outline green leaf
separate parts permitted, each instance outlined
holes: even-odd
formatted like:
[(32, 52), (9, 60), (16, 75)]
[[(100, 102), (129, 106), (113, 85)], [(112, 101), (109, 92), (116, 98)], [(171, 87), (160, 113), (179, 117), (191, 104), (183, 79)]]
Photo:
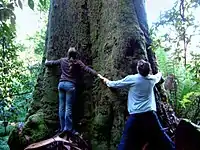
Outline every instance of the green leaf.
[(43, 7), (44, 5), (44, 1), (43, 0), (39, 0), (40, 3)]
[(6, 6), (6, 8), (8, 8), (12, 10), (14, 10), (14, 6), (13, 3), (8, 3)]
[(10, 20), (12, 25), (15, 25), (16, 21), (16, 18), (15, 17), (11, 17)]
[(47, 4), (47, 0), (44, 0), (44, 6), (48, 5)]
[(23, 6), (21, 0), (18, 0), (18, 4), (21, 9), (23, 9)]
[(28, 4), (31, 9), (34, 10), (34, 1), (32, 0), (28, 0)]

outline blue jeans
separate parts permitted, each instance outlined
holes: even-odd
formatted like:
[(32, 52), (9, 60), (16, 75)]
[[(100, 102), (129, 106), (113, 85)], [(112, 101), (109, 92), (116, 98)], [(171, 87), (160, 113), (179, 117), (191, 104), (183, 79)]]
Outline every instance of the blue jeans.
[(60, 82), (58, 86), (59, 94), (59, 115), (61, 131), (67, 130), (68, 131), (72, 131), (72, 106), (74, 102), (75, 98), (75, 87), (74, 83), (66, 81), (62, 81), (64, 82)]
[(118, 150), (142, 150), (142, 148), (147, 142), (149, 145), (149, 149), (156, 150), (175, 150), (175, 146), (173, 142), (163, 130), (157, 116), (156, 112), (151, 111), (139, 114), (130, 115), (126, 123), (123, 133), (120, 143), (118, 147)]

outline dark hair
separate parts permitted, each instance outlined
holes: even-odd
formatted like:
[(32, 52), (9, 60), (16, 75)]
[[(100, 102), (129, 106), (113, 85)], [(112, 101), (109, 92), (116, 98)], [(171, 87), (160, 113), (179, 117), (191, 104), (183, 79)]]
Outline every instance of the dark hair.
[(150, 67), (150, 63), (143, 60), (139, 60), (137, 64), (137, 69), (138, 73), (145, 77), (150, 73), (151, 68)]
[(68, 51), (68, 59), (76, 59), (77, 58), (77, 54), (78, 54), (75, 48), (74, 47), (70, 47)]

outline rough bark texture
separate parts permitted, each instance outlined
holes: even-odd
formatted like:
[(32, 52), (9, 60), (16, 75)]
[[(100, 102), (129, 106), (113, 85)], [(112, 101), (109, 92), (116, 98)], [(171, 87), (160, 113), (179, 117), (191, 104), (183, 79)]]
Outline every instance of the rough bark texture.
[[(129, 74), (136, 73), (136, 62), (140, 59), (148, 59), (152, 65), (153, 71), (156, 72), (156, 68), (155, 57), (151, 50), (145, 47), (151, 44), (149, 38), (146, 17), (146, 13), (144, 7), (144, 1), (140, 0), (51, 0), (47, 33), (46, 50), (43, 60), (43, 64), (47, 56), (47, 60), (57, 59), (66, 56), (67, 51), (70, 46), (74, 46), (79, 50), (81, 58), (86, 64), (90, 65), (101, 74), (113, 80), (120, 79)], [(126, 110), (127, 92), (123, 90), (115, 90), (107, 88), (101, 81), (85, 74), (79, 85), (77, 102), (74, 113), (75, 115), (74, 119), (76, 124), (76, 128), (86, 136), (90, 141), (94, 150), (114, 150), (119, 142), (124, 125), (126, 114)], [(34, 100), (28, 113), (25, 125), (20, 134), (17, 128), (11, 133), (8, 142), (11, 150), (16, 148), (23, 149), (26, 145), (53, 135), (55, 130), (59, 128), (58, 115), (58, 95), (57, 86), (60, 73), (58, 67), (46, 68), (43, 65), (34, 93)]]

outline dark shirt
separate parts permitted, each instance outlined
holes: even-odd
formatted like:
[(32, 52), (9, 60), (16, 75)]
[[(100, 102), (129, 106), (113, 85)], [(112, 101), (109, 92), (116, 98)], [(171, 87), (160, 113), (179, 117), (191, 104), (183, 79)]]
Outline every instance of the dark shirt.
[(60, 82), (63, 81), (69, 81), (74, 83), (78, 82), (77, 81), (78, 76), (80, 76), (80, 71), (83, 70), (86, 72), (87, 72), (93, 75), (97, 76), (97, 72), (84, 64), (81, 60), (70, 60), (67, 58), (62, 58), (58, 60), (54, 60), (48, 61), (44, 64), (47, 66), (60, 65), (62, 74), (61, 72)]

